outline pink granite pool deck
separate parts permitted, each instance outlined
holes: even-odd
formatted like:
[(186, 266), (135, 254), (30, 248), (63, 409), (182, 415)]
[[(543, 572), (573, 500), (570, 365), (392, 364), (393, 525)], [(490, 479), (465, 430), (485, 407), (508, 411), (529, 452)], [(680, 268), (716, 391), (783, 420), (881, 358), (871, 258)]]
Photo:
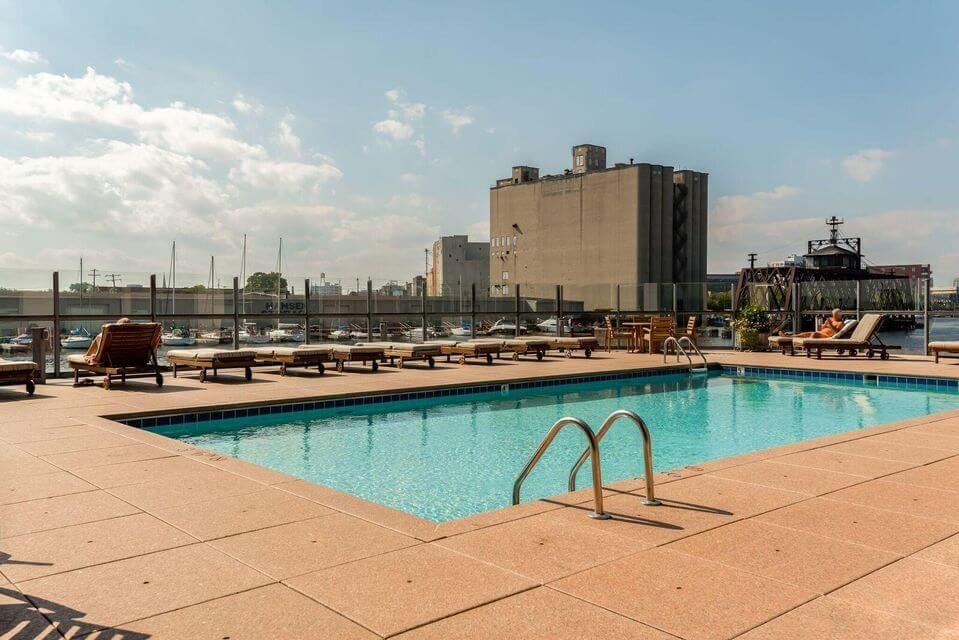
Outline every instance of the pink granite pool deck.
[[(169, 379), (162, 391), (142, 380), (107, 392), (98, 387), (74, 388), (64, 380), (42, 385), (31, 400), (15, 388), (0, 388), (0, 638), (230, 638), (576, 638), (914, 639), (959, 637), (959, 410), (848, 432), (657, 474), (658, 508), (641, 505), (641, 479), (606, 485), (607, 521), (590, 520), (591, 493), (583, 490), (438, 525), (380, 505), (108, 420), (101, 416), (443, 385), (662, 366), (662, 358), (614, 352), (593, 357), (459, 366), (384, 368), (377, 372), (278, 375), (259, 368), (252, 384), (234, 376), (202, 385), (194, 374)], [(896, 357), (888, 361), (790, 358), (781, 355), (716, 352), (709, 360), (732, 364), (959, 377), (959, 360)]]

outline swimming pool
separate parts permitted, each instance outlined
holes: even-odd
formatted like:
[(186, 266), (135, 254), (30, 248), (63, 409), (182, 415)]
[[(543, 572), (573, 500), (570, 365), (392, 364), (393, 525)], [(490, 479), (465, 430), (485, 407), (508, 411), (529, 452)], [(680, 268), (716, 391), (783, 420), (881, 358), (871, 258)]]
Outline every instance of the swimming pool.
[[(782, 370), (728, 369), (707, 375), (679, 374), (584, 382), (384, 402), (279, 413), (264, 409), (263, 414), (162, 425), (142, 422), (158, 433), (331, 487), (438, 522), (510, 505), (513, 481), (553, 423), (564, 415), (582, 418), (596, 430), (610, 413), (624, 407), (644, 417), (653, 436), (655, 470), (664, 470), (830, 434), (957, 408), (959, 397), (955, 384), (902, 378), (879, 379), (821, 373), (822, 380)], [(523, 486), (523, 501), (565, 492), (567, 473), (585, 445), (582, 434), (568, 428), (562, 432)], [(604, 482), (643, 475), (639, 432), (627, 423), (611, 430), (600, 446)], [(589, 464), (578, 475), (578, 487), (590, 486)]]

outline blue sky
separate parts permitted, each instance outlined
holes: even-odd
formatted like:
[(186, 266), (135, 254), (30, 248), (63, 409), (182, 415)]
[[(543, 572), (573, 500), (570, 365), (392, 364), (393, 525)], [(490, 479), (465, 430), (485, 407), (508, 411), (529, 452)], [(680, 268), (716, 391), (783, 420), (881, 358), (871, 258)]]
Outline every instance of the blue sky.
[(600, 10), (584, 3), (248, 3), (228, 8), (222, 3), (55, 3), (35, 1), (0, 4), (0, 258), (7, 267), (72, 267), (83, 253), (105, 268), (146, 271), (166, 268), (171, 240), (177, 239), (181, 272), (204, 273), (211, 254), (226, 273), (239, 265), (240, 237), (250, 233), (250, 264), (263, 269), (275, 262), (277, 236), (284, 235), (286, 271), (297, 274), (406, 279), (421, 270), (422, 250), (439, 233), (485, 234), (489, 185), (516, 164), (532, 164), (552, 173), (569, 166), (569, 146), (585, 141), (608, 146), (610, 162), (631, 158), (710, 172), (710, 271), (730, 271), (741, 265), (748, 250), (774, 261), (824, 233), (824, 217), (845, 216), (845, 233), (864, 236), (864, 250), (872, 262), (932, 262), (940, 285), (959, 275), (956, 175), (959, 169), (958, 5), (945, 3), (801, 3), (610, 3)]

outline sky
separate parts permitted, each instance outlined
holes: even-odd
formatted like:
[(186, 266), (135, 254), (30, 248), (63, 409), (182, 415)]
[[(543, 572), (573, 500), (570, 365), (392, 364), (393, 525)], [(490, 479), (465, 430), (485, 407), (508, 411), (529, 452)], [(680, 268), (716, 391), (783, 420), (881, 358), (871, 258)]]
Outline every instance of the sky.
[(212, 255), (223, 278), (239, 273), (243, 233), (248, 235), (248, 271), (274, 269), (282, 236), (284, 272), (292, 276), (405, 281), (423, 270), (423, 251), (437, 236), (461, 233), (487, 238), (489, 187), (514, 165), (529, 164), (553, 174), (570, 166), (570, 146), (585, 142), (607, 146), (609, 163), (631, 159), (709, 172), (709, 272), (733, 272), (753, 250), (762, 264), (804, 250), (806, 240), (826, 236), (825, 217), (844, 217), (844, 234), (863, 237), (864, 254), (871, 263), (931, 262), (939, 286), (959, 275), (959, 4), (949, 3), (610, 2), (441, 3), (203, 2), (0, 2), (0, 269), (75, 270), (82, 256), (87, 267), (133, 274), (169, 270), (171, 242), (177, 242), (179, 282), (204, 282)]

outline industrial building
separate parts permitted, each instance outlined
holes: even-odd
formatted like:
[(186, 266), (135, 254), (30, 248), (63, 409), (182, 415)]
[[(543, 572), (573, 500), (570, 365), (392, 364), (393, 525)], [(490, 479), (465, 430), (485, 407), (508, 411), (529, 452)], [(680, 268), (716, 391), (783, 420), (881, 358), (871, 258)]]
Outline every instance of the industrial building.
[(431, 254), (431, 265), (427, 273), (427, 296), (459, 295), (464, 291), (468, 292), (474, 283), (478, 291), (484, 292), (489, 288), (490, 258), (490, 242), (471, 242), (466, 234), (441, 237), (433, 243)]
[[(612, 293), (617, 283), (627, 285), (620, 293), (622, 308), (657, 307), (661, 287), (637, 286), (649, 283), (704, 283), (706, 279), (708, 173), (685, 170), (676, 171), (671, 166), (632, 162), (607, 166), (605, 147), (588, 144), (572, 147), (572, 168), (558, 175), (540, 176), (538, 167), (514, 166), (510, 177), (498, 180), (490, 191), (490, 259), (489, 276), (493, 295), (509, 295), (519, 283), (525, 294), (547, 296), (554, 284), (564, 284), (569, 298), (583, 299), (588, 308), (613, 307)], [(702, 301), (687, 301), (690, 308)]]

